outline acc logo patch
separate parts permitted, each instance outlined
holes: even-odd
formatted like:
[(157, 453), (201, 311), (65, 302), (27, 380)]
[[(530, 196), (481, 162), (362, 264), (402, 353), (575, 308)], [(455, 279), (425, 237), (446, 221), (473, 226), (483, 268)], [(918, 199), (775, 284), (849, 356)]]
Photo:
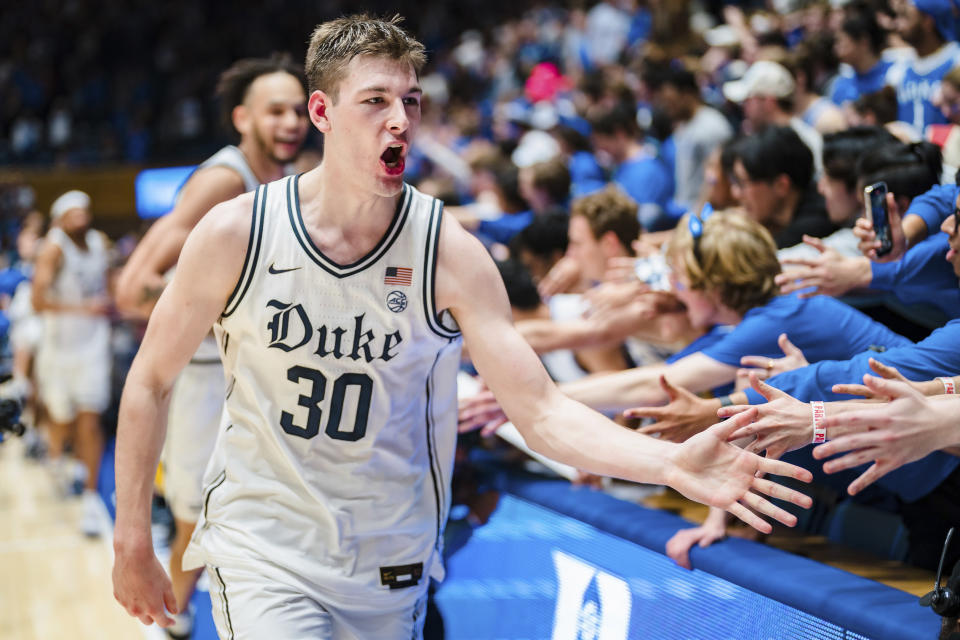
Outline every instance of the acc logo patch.
[(408, 304), (407, 297), (404, 293), (394, 290), (387, 294), (386, 302), (388, 309), (395, 313), (399, 313), (405, 310)]

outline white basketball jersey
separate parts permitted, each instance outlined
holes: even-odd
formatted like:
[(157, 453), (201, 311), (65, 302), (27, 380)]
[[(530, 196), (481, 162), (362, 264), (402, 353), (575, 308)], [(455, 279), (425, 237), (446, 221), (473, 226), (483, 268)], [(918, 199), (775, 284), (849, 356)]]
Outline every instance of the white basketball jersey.
[(248, 164), (246, 157), (240, 149), (233, 145), (227, 145), (222, 148), (212, 156), (198, 166), (197, 170), (213, 166), (224, 166), (233, 170), (242, 177), (245, 191), (251, 191), (257, 188), (260, 182)]
[[(106, 276), (108, 265), (107, 247), (103, 235), (92, 229), (87, 231), (85, 236), (86, 250), (79, 248), (62, 229), (55, 227), (48, 232), (47, 240), (61, 248), (62, 261), (49, 292), (50, 297), (57, 302), (65, 304), (78, 304), (107, 297)], [(105, 316), (74, 312), (45, 312), (42, 348), (49, 354), (65, 357), (72, 353), (80, 358), (87, 354), (99, 355), (109, 348), (110, 324)]]
[[(241, 176), (244, 184), (244, 192), (255, 190), (260, 182), (249, 165), (245, 156), (238, 146), (226, 145), (198, 166), (197, 170), (215, 166), (223, 166), (229, 168)], [(191, 361), (196, 364), (205, 364), (219, 361), (219, 355), (216, 342), (211, 335), (201, 343)]]
[(459, 332), (435, 310), (433, 291), (442, 203), (405, 185), (389, 229), (369, 254), (349, 265), (335, 264), (314, 246), (301, 216), (296, 176), (261, 186), (256, 193), (250, 243), (243, 273), (216, 328), (228, 381), (225, 421), (206, 479), (205, 506), (184, 565), (243, 563), (244, 557), (272, 563), (304, 577), (339, 600), (381, 608), (410, 606), (431, 576), (442, 578), (441, 537), (450, 502), (449, 490), (456, 436), (456, 383), (461, 343)]

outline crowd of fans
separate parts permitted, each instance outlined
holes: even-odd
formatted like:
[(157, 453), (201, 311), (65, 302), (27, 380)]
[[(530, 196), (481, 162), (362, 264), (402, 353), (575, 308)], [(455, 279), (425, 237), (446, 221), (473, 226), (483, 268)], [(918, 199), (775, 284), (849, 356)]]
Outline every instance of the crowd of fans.
[[(960, 428), (954, 391), (960, 382), (960, 190), (954, 178), (960, 161), (960, 10), (949, 0), (783, 1), (762, 5), (612, 0), (587, 4), (473, 7), (410, 16), (410, 26), (431, 48), (431, 62), (423, 75), (423, 123), (407, 165), (408, 181), (447, 202), (447, 211), (482, 240), (498, 260), (519, 328), (569, 395), (658, 437), (682, 440), (751, 404), (759, 405), (759, 420), (735, 434), (745, 447), (810, 467), (825, 492), (860, 499), (900, 515), (909, 534), (908, 563), (935, 568), (947, 529), (960, 523)], [(0, 67), (4, 95), (0, 160), (22, 162), (155, 161), (188, 155), (196, 162), (217, 145), (209, 96), (218, 73), (240, 54), (305, 41), (303, 26), (321, 20), (306, 7), (256, 6), (279, 23), (257, 19), (253, 5), (231, 5), (229, 19), (184, 4), (175, 24), (144, 3), (135, 20), (111, 31), (111, 14), (92, 22), (83, 3), (74, 3), (36, 30), (6, 34), (10, 56)], [(721, 511), (696, 528), (678, 533), (666, 550), (687, 567), (690, 547), (722, 538), (726, 518)], [(491, 395), (481, 392), (461, 405), (461, 428), (492, 432), (504, 419)], [(889, 192), (865, 215), (864, 188), (880, 182)], [(889, 244), (874, 227), (883, 209), (889, 226)], [(120, 56), (135, 41), (141, 56)], [(811, 448), (824, 427), (827, 443)]]

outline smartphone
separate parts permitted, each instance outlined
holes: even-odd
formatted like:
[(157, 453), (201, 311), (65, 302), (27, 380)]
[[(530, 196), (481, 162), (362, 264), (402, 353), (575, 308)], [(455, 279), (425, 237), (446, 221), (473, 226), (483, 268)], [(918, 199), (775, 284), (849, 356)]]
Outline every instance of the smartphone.
[(864, 199), (867, 217), (872, 223), (875, 234), (881, 244), (875, 254), (879, 257), (889, 254), (893, 247), (893, 242), (888, 213), (886, 198), (888, 191), (886, 182), (877, 182), (864, 188)]

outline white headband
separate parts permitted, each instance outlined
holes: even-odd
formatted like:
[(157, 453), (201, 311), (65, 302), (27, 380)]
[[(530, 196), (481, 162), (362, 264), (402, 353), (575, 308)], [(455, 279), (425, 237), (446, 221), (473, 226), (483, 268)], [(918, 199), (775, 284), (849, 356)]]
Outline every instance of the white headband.
[(84, 192), (77, 190), (71, 190), (58, 197), (51, 206), (51, 217), (55, 220), (59, 218), (70, 209), (76, 208), (89, 209), (91, 202), (89, 195)]

